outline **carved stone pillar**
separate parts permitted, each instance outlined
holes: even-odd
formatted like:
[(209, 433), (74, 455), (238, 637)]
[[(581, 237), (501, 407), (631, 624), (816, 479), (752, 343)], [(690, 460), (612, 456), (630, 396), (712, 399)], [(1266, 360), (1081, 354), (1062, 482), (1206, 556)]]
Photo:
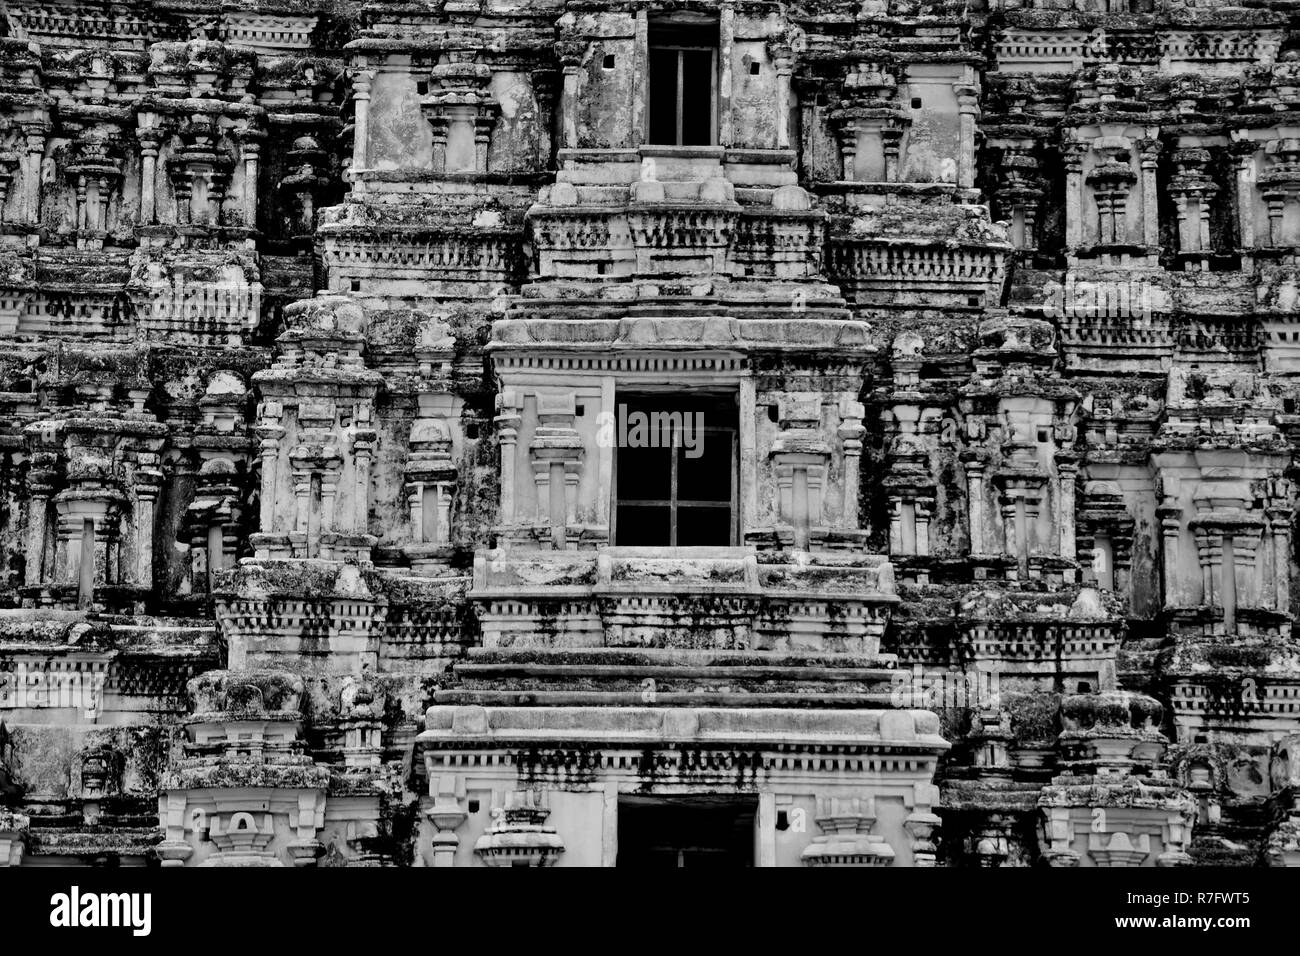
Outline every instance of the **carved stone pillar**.
[(788, 149), (790, 145), (789, 117), (791, 97), (791, 83), (794, 61), (793, 53), (789, 44), (784, 42), (777, 42), (770, 47), (769, 52), (776, 74), (776, 145), (778, 149)]
[(258, 192), (258, 182), (260, 153), (265, 135), (261, 130), (243, 130), (240, 139), (245, 170), (242, 200), (242, 212), (245, 228), (254, 230), (257, 226)]
[(43, 583), (48, 525), (49, 507), (57, 477), (57, 455), (52, 452), (35, 452), (28, 476), (28, 518), (24, 576), (24, 583), (30, 586), (37, 586)]
[(964, 461), (967, 483), (967, 510), (970, 540), (970, 554), (979, 555), (987, 553), (984, 534), (984, 475), (985, 467), (983, 462), (975, 459)]
[(145, 226), (154, 224), (156, 220), (156, 185), (157, 163), (164, 132), (157, 126), (158, 120), (157, 114), (141, 113), (138, 117), (139, 126), (136, 133), (140, 148), (141, 163), (140, 212), (140, 224)]
[(844, 400), (841, 404), (841, 423), (837, 432), (842, 442), (844, 461), (844, 478), (843, 526), (850, 531), (857, 529), (859, 520), (860, 463), (864, 438), (866, 431), (862, 423), (866, 410), (860, 402)]
[(1231, 150), (1234, 162), (1236, 183), (1239, 242), (1240, 247), (1248, 254), (1243, 257), (1243, 269), (1251, 269), (1251, 258), (1248, 253), (1257, 248), (1255, 205), (1256, 200), (1255, 169), (1257, 146), (1252, 140), (1241, 140), (1233, 144)]
[(575, 37), (567, 37), (557, 43), (557, 51), (563, 70), (563, 82), (560, 107), (561, 115), (561, 147), (567, 149), (578, 148), (578, 129), (578, 87), (581, 74), (581, 64), (586, 45), (585, 41)]
[(353, 147), (352, 169), (354, 173), (367, 168), (368, 162), (368, 118), (371, 95), (371, 87), (375, 74), (373, 70), (360, 69), (352, 72), (352, 81), (354, 108)]
[(155, 517), (155, 507), (162, 481), (161, 458), (157, 453), (140, 453), (135, 477), (133, 514), (135, 559), (130, 570), (131, 583), (146, 589), (153, 587), (153, 544)]
[(965, 189), (973, 188), (975, 183), (975, 155), (977, 122), (980, 115), (978, 89), (976, 85), (962, 84), (955, 87), (959, 111), (959, 132), (960, 136), (958, 162), (958, 186)]
[(40, 220), (41, 167), (45, 149), (48, 128), (45, 124), (31, 123), (23, 125), (26, 151), (24, 157), (24, 197), (23, 201), (24, 221), (31, 224), (38, 224)]
[(1159, 225), (1157, 169), (1159, 155), (1162, 149), (1162, 143), (1155, 137), (1139, 141), (1144, 226), (1143, 243), (1149, 250), (1155, 250), (1159, 244)]
[(1081, 143), (1066, 143), (1062, 149), (1062, 157), (1066, 173), (1066, 251), (1073, 253), (1083, 244), (1083, 156), (1088, 148)]
[(718, 145), (726, 147), (733, 145), (734, 137), (734, 126), (731, 107), (733, 87), (733, 59), (735, 28), (735, 4), (729, 0), (724, 0), (720, 7), (719, 16), (719, 66), (718, 91)]
[(455, 855), (461, 839), (455, 832), (468, 818), (468, 813), (461, 805), (460, 800), (463, 796), (464, 784), (458, 777), (436, 776), (430, 779), (430, 795), (433, 799), (433, 805), (424, 813), (435, 829), (432, 841), (433, 867), (454, 867)]

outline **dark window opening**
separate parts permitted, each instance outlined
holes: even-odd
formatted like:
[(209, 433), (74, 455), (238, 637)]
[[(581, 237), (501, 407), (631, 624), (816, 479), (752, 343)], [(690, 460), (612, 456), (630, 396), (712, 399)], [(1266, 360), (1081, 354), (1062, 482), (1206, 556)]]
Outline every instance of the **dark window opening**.
[(749, 71), (751, 75), (759, 75), (761, 70), (761, 66), (759, 62), (755, 61), (750, 63)]
[(614, 54), (605, 54), (603, 61), (603, 67), (606, 71), (615, 69), (616, 59)]
[(788, 830), (790, 826), (788, 811), (782, 810), (777, 813), (776, 829), (779, 831), (784, 832)]
[(417, 82), (417, 94), (421, 96), (427, 95), (429, 88), (428, 82), (422, 81)]
[(361, 291), (362, 283), (361, 279), (352, 279), (350, 283), (351, 291), (356, 292)]
[(476, 799), (472, 799), (468, 801), (468, 812), (472, 814), (478, 813), (480, 809), (480, 802)]
[(669, 393), (618, 396), (614, 477), (614, 541), (617, 545), (651, 547), (732, 546), (737, 540), (738, 496), (738, 420), (735, 395), (686, 397)]
[(648, 139), (652, 145), (709, 146), (716, 142), (718, 44), (717, 22), (673, 22), (651, 23), (649, 32)]
[(911, 107), (914, 109), (918, 109), (922, 108), (923, 103), (922, 99), (918, 97), (914, 97), (911, 101)]
[(618, 866), (650, 868), (741, 868), (754, 866), (756, 798), (747, 796), (645, 797), (620, 798), (618, 809)]

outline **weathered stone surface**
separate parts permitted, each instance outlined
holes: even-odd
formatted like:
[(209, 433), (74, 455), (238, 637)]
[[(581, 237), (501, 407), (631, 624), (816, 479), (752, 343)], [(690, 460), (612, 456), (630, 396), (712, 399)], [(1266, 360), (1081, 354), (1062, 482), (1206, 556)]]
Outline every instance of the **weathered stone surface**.
[[(10, 0), (0, 35), (0, 864), (154, 862), (167, 866), (588, 865), (725, 858), (740, 865), (1300, 865), (1294, 510), (1300, 391), (1300, 62), (1290, 0), (980, 0), (762, 3), (327, 3), (47, 4)], [(700, 836), (721, 814), (746, 839), (721, 847)]]

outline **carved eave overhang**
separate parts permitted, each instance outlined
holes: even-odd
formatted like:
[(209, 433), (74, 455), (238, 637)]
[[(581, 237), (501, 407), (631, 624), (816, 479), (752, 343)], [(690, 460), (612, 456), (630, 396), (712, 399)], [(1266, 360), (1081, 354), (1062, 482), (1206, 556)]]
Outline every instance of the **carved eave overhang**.
[(510, 318), (493, 323), (491, 340), (487, 348), (499, 370), (504, 367), (542, 367), (563, 355), (573, 360), (601, 352), (608, 353), (606, 361), (616, 364), (637, 358), (637, 353), (653, 352), (684, 353), (676, 361), (696, 362), (703, 371), (711, 353), (731, 357), (727, 364), (736, 366), (742, 355), (758, 352), (832, 354), (842, 359), (868, 361), (876, 351), (867, 324), (853, 321), (825, 321), (805, 318), (746, 320), (716, 316), (705, 318), (646, 317), (633, 319), (571, 320), (544, 318), (532, 319)]
[[(22, 692), (36, 713), (53, 706), (80, 706), (87, 724), (105, 720), (105, 715), (145, 713), (183, 713), (186, 709), (187, 681), (219, 664), (221, 652), (215, 628), (178, 628), (165, 625), (91, 622), (81, 613), (58, 609), (0, 609), (0, 656), (11, 674), (28, 666), (33, 672), (67, 675), (68, 684), (26, 691), (11, 684), (3, 696), (10, 706), (23, 707), (16, 689)], [(74, 701), (66, 696), (75, 693), (82, 698)]]
[(85, 48), (88, 42), (99, 42), (111, 48), (142, 50), (153, 41), (189, 38), (189, 31), (184, 19), (160, 9), (147, 18), (132, 13), (109, 0), (64, 3), (21, 0), (10, 8), (9, 14), (15, 24), (29, 39), (44, 48)]
[(77, 435), (112, 435), (140, 439), (150, 442), (160, 442), (167, 436), (168, 428), (166, 424), (143, 417), (115, 414), (87, 415), (84, 410), (71, 409), (66, 417), (50, 418), (27, 426), (24, 430), (25, 435), (47, 439), (52, 435), (57, 440), (59, 436), (70, 437)]
[(508, 647), (538, 631), (538, 621), (545, 618), (555, 646), (585, 646), (619, 640), (625, 633), (634, 645), (644, 638), (665, 646), (693, 646), (693, 633), (699, 626), (724, 627), (728, 648), (776, 649), (792, 642), (802, 647), (847, 651), (875, 657), (892, 607), (898, 603), (892, 567), (882, 556), (809, 553), (759, 555), (754, 546), (670, 549), (612, 547), (597, 551), (495, 551), (476, 554), (474, 586), (468, 597), (478, 606), (485, 647)]
[[(121, 122), (131, 119), (138, 113), (174, 114), (187, 119), (202, 116), (211, 117), (241, 118), (264, 123), (267, 113), (263, 106), (238, 96), (225, 99), (219, 94), (213, 97), (195, 98), (184, 92), (172, 94), (164, 91), (150, 90), (140, 97), (133, 99), (131, 106), (120, 108)], [(216, 127), (213, 134), (224, 132), (221, 128)], [(97, 107), (101, 109), (115, 109), (111, 107)], [(89, 104), (81, 109), (91, 109)]]
[(330, 270), (349, 275), (360, 270), (384, 269), (386, 278), (428, 279), (431, 270), (436, 269), (447, 278), (441, 281), (496, 281), (514, 285), (524, 277), (525, 265), (520, 230), (507, 226), (489, 226), (387, 223), (323, 222), (316, 231), (324, 247), (324, 258)]
[(272, 368), (256, 373), (252, 382), (267, 395), (290, 396), (297, 394), (311, 395), (317, 393), (323, 388), (343, 394), (367, 397), (373, 397), (385, 382), (381, 373), (362, 368), (322, 368), (311, 366), (297, 366), (285, 368)]
[(793, 12), (789, 20), (804, 29), (803, 48), (799, 51), (798, 62), (814, 70), (866, 61), (900, 65), (912, 63), (966, 63), (977, 68), (986, 67), (988, 58), (965, 42), (969, 21), (963, 18), (930, 15), (913, 17), (892, 13), (887, 17), (859, 15), (836, 28), (834, 15), (806, 16)]
[(1086, 63), (1120, 62), (1133, 65), (1156, 65), (1166, 58), (1180, 64), (1227, 62), (1244, 65), (1273, 60), (1281, 47), (1287, 22), (1284, 13), (1226, 5), (1216, 7), (1162, 11), (1158, 14), (1105, 13), (1064, 10), (1006, 10), (994, 36), (999, 64), (1005, 72), (1036, 66), (1041, 72), (1070, 72), (1080, 60)]
[(985, 589), (966, 597), (954, 611), (959, 643), (982, 644), (1007, 642), (1008, 649), (1018, 654), (1034, 653), (1025, 643), (1028, 635), (1034, 635), (1030, 642), (1066, 643), (1093, 657), (1106, 657), (1105, 645), (1115, 646), (1126, 628), (1123, 604), (1114, 593), (1087, 587), (1070, 586), (1050, 592), (1022, 592), (1011, 590)]
[(259, 0), (248, 8), (241, 8), (224, 0), (164, 0), (156, 6), (186, 23), (199, 16), (212, 23), (218, 38), (233, 50), (254, 51), (263, 56), (282, 54), (288, 55), (311, 48), (313, 31), (321, 18), (329, 12), (328, 5), (314, 0)]
[(1290, 462), (1291, 449), (1286, 437), (1264, 419), (1240, 420), (1225, 415), (1221, 420), (1237, 423), (1237, 427), (1227, 430), (1203, 429), (1200, 424), (1204, 417), (1193, 410), (1171, 410), (1151, 444), (1151, 453), (1238, 451), (1253, 458), (1261, 466), (1283, 470)]
[(377, 59), (392, 54), (410, 54), (435, 61), (441, 54), (479, 49), (489, 64), (499, 59), (535, 59), (541, 63), (554, 64), (556, 55), (554, 22), (560, 11), (549, 14), (538, 9), (542, 4), (530, 4), (510, 14), (510, 21), (494, 21), (486, 17), (483, 26), (454, 26), (429, 16), (429, 8), (423, 4), (390, 4), (368, 3), (365, 14), (369, 25), (342, 48), (350, 61)]
[[(776, 708), (552, 707), (497, 707), (437, 705), (426, 711), (425, 729), (416, 739), (416, 755), (427, 777), (436, 776), (444, 762), (457, 762), (465, 751), (496, 751), (515, 772), (534, 778), (566, 780), (577, 774), (626, 781), (629, 785), (650, 773), (657, 782), (719, 780), (734, 784), (738, 773), (756, 781), (774, 776), (817, 776), (825, 772), (823, 756), (878, 758), (893, 772), (926, 773), (950, 746), (939, 733), (938, 719), (932, 712), (909, 710), (793, 710)], [(647, 751), (657, 756), (651, 765), (643, 759)]]
[[(1011, 398), (1020, 396), (1040, 398), (1052, 401), (1063, 407), (1063, 413), (1069, 414), (1081, 397), (1079, 390), (1045, 375), (1017, 375), (1013, 373), (987, 377), (983, 380), (962, 386), (956, 391), (964, 407), (975, 408), (979, 399)], [(992, 369), (997, 372), (996, 364)]]
[(282, 560), (258, 559), (218, 573), (214, 589), (217, 605), (216, 615), (227, 637), (255, 643), (266, 639), (270, 633), (301, 636), (303, 615), (307, 607), (333, 609), (336, 631), (363, 635), (368, 640), (378, 642), (389, 604), (372, 568), (325, 560), (289, 559)]

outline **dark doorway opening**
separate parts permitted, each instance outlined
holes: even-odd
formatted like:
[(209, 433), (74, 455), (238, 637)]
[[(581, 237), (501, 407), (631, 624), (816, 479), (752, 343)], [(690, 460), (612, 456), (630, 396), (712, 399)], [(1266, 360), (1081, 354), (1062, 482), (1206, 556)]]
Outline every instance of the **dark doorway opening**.
[(617, 866), (651, 868), (741, 868), (754, 866), (757, 797), (742, 795), (660, 797), (629, 796), (619, 799)]
[(649, 32), (649, 119), (648, 142), (653, 145), (708, 146), (716, 143), (718, 52), (719, 31), (717, 22), (703, 19), (679, 20), (665, 21), (651, 20)]

